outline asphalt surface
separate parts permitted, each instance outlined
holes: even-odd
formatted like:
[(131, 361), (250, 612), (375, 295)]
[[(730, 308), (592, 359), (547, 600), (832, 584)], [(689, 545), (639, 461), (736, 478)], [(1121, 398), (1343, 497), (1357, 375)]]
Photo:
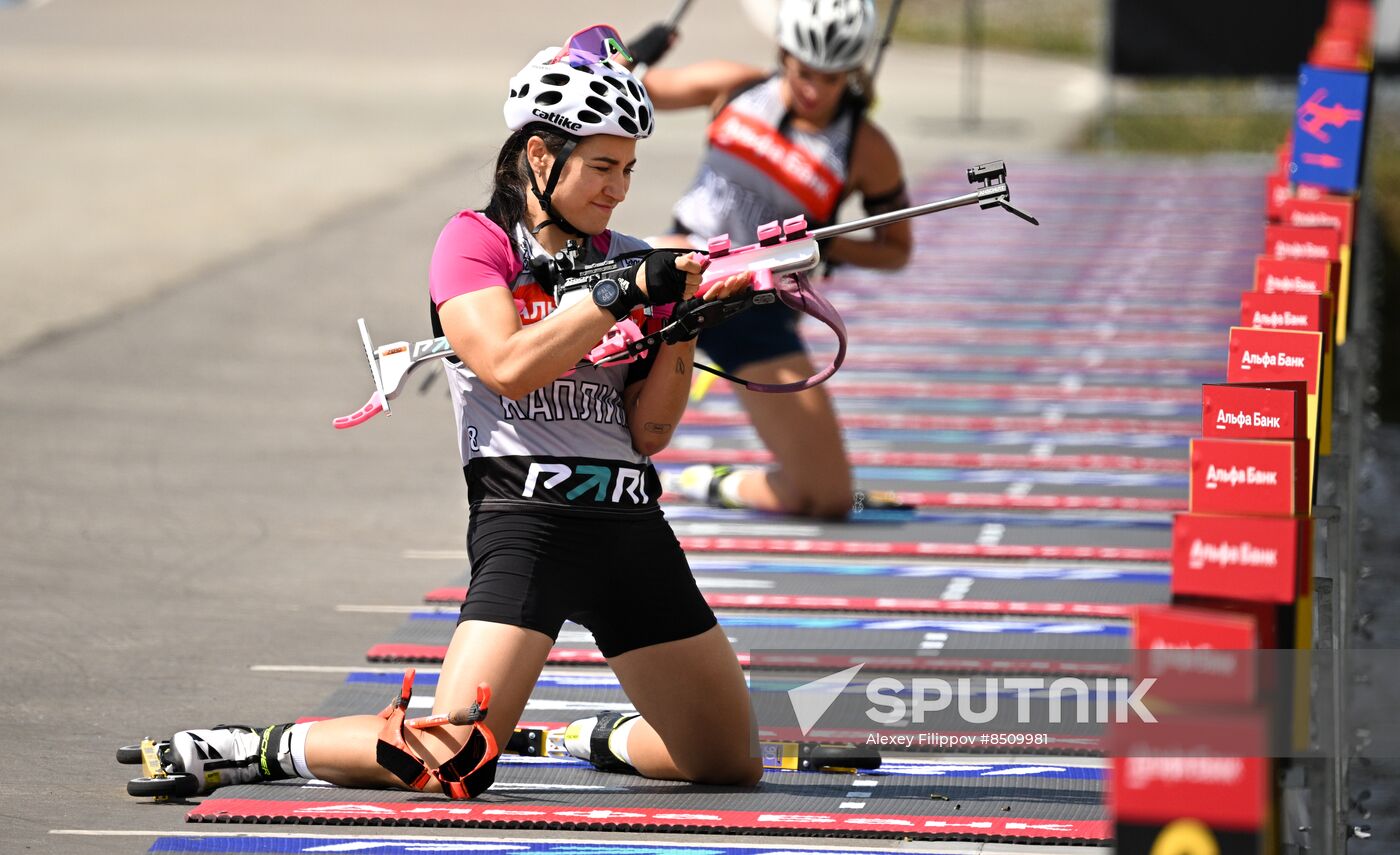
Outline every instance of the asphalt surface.
[[(455, 210), (477, 204), (502, 129), (498, 107), (505, 80), (539, 47), (600, 18), (636, 33), (658, 13), (620, 2), (532, 4), (528, 34), (518, 15), (486, 17), (473, 5), (434, 0), (388, 6), (363, 0), (221, 4), (55, 2), (0, 9), (0, 167), (0, 386), (8, 395), (0, 420), (0, 628), (7, 652), (0, 717), (0, 851), (143, 852), (152, 838), (53, 835), (53, 830), (185, 832), (184, 809), (128, 799), (112, 750), (141, 737), (219, 721), (282, 722), (317, 705), (340, 685), (342, 674), (255, 672), (256, 665), (356, 665), (366, 645), (391, 633), (400, 616), (336, 613), (338, 603), (409, 603), (446, 580), (441, 563), (403, 560), (405, 549), (461, 549), (465, 498), (446, 411), (411, 396), (393, 417), (349, 433), (332, 432), (329, 419), (360, 407), (370, 390), (353, 321), (364, 315), (380, 340), (422, 333), (425, 266), (440, 224)], [(911, 175), (952, 157), (977, 160), (1055, 149), (1096, 101), (1098, 75), (1084, 67), (1005, 57), (984, 67), (989, 122), (981, 133), (955, 130), (957, 54), (895, 47), (884, 69), (878, 118), (887, 122)], [(670, 117), (645, 148), (633, 197), (614, 224), (625, 231), (655, 232), (694, 168), (703, 116)], [(716, 55), (768, 62), (773, 48), (732, 2), (703, 0), (691, 14), (675, 62)]]

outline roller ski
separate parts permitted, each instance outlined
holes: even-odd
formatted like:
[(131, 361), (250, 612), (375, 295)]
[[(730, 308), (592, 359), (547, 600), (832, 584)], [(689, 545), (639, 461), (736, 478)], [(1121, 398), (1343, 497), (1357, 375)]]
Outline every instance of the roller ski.
[[(118, 763), (143, 766), (144, 775), (127, 783), (129, 795), (165, 800), (200, 795), (222, 786), (295, 778), (315, 778), (305, 761), (305, 738), (311, 724), (286, 723), (258, 729), (240, 725), (220, 725), (210, 729), (181, 731), (166, 741), (149, 740), (117, 749)], [(398, 778), (406, 789), (422, 791), (435, 782), (449, 799), (471, 799), (488, 789), (494, 780), (498, 749), (493, 735), (482, 723), (488, 715), (491, 693), (488, 684), (478, 685), (475, 703), (448, 716), (434, 716), (427, 719), (405, 720), (412, 697), (416, 669), (406, 670), (401, 688), (378, 716), (382, 721), (375, 748), (378, 764)], [(438, 727), (447, 723), (467, 728), (460, 752), (431, 768), (403, 737), (408, 727)]]
[(288, 725), (276, 725), (259, 730), (241, 725), (221, 725), (208, 729), (180, 731), (167, 740), (144, 739), (141, 743), (120, 747), (116, 754), (118, 763), (142, 766), (142, 776), (131, 779), (127, 785), (127, 794), (138, 797), (154, 797), (158, 800), (181, 799), (208, 793), (217, 787), (297, 776), (284, 745)]

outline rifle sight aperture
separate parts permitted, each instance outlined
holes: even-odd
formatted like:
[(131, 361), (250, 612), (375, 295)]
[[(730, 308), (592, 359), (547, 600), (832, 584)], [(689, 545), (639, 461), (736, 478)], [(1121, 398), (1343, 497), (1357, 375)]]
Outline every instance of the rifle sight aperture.
[(981, 182), (984, 187), (988, 187), (1006, 183), (1006, 169), (1004, 161), (999, 160), (982, 164), (968, 168), (967, 172), (969, 183), (975, 184)]

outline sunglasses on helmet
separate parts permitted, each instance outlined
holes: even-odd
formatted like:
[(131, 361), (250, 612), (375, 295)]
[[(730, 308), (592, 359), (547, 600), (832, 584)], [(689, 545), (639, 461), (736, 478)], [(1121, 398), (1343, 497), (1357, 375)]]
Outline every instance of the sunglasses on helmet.
[(580, 65), (595, 64), (617, 55), (630, 64), (635, 61), (615, 29), (608, 25), (594, 25), (580, 30), (573, 34), (551, 62), (567, 61), (576, 67)]

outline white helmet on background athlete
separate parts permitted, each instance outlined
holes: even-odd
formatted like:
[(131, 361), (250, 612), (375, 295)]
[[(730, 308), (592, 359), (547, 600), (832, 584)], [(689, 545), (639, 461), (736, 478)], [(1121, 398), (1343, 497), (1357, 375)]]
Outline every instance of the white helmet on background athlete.
[(654, 130), (654, 109), (645, 88), (617, 59), (632, 60), (615, 29), (606, 25), (597, 25), (578, 31), (563, 46), (544, 49), (510, 80), (509, 91), (503, 110), (507, 126), (513, 131), (535, 128), (547, 129), (568, 138), (556, 156), (543, 190), (538, 185), (533, 171), (528, 172), (531, 190), (548, 218), (531, 231), (536, 234), (550, 223), (581, 237), (587, 234), (570, 223), (553, 207), (552, 196), (566, 161), (582, 137), (605, 134), (644, 140)]
[(778, 10), (777, 23), (778, 42), (783, 49), (804, 64), (822, 71), (833, 72), (850, 70), (860, 65), (866, 57), (875, 35), (876, 12), (873, 0), (782, 0)]

